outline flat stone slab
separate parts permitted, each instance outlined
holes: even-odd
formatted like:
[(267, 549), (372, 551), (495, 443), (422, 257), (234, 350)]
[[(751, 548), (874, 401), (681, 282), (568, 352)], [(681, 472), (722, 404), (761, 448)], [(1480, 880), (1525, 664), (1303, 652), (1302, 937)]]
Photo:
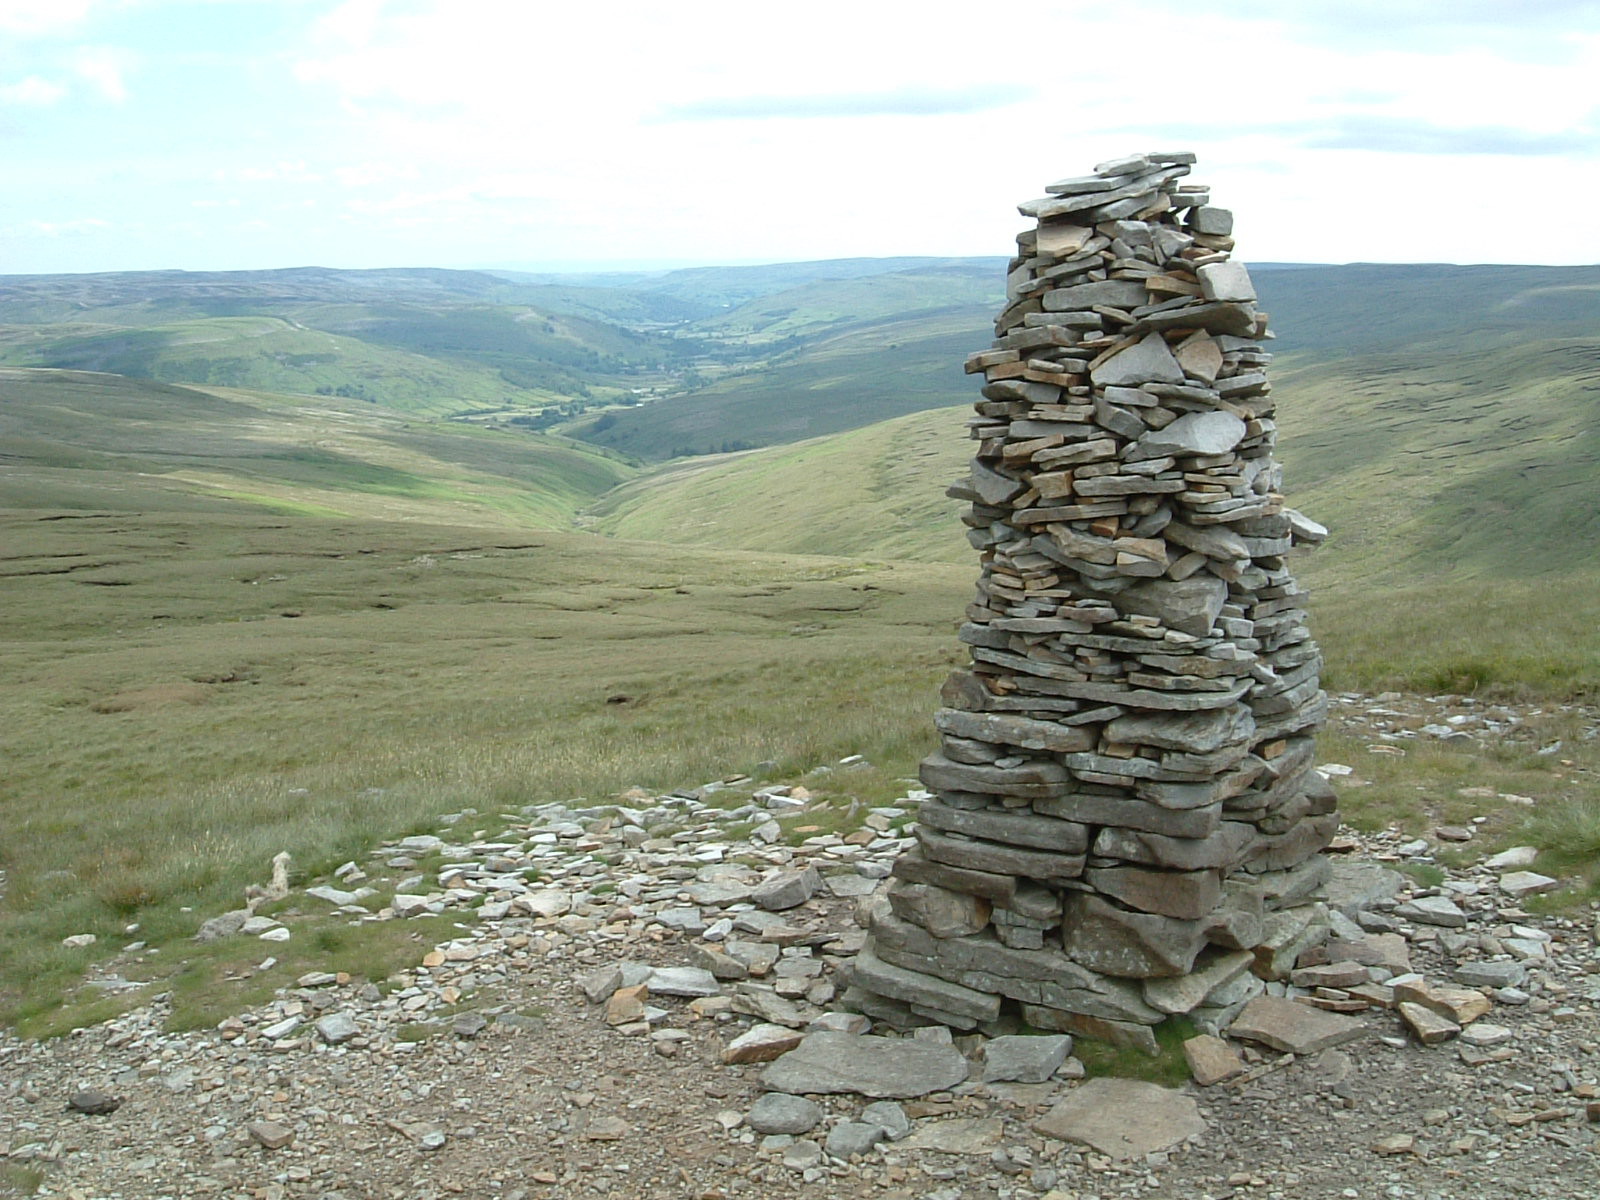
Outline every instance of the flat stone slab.
[(1231, 1037), (1259, 1042), (1279, 1051), (1304, 1055), (1358, 1039), (1370, 1032), (1362, 1022), (1345, 1016), (1312, 1008), (1292, 1000), (1260, 995), (1249, 1002), (1227, 1031)]
[(1353, 919), (1356, 913), (1371, 907), (1376, 902), (1393, 897), (1405, 881), (1400, 873), (1371, 860), (1335, 858), (1332, 863), (1332, 875), (1326, 887), (1326, 898), (1328, 906)]
[(905, 1148), (961, 1155), (986, 1155), (1001, 1144), (1004, 1134), (1002, 1117), (987, 1118), (954, 1118), (923, 1124), (901, 1145)]
[(768, 1090), (799, 1094), (827, 1094), (854, 1093), (878, 1099), (911, 1098), (954, 1087), (967, 1079), (969, 1063), (956, 1048), (907, 1039), (891, 1039), (818, 1030), (807, 1035), (798, 1048), (775, 1060), (761, 1075), (761, 1085)]
[(1194, 1100), (1182, 1092), (1139, 1081), (1102, 1077), (1083, 1084), (1031, 1126), (1044, 1136), (1086, 1145), (1115, 1159), (1136, 1159), (1168, 1149), (1208, 1129)]

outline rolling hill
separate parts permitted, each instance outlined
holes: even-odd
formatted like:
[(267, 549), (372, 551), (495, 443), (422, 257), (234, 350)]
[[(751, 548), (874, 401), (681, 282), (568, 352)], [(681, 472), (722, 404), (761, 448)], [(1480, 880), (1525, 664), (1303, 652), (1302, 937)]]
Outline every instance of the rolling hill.
[[(1298, 355), (1273, 374), (1279, 403), (1280, 451), (1293, 501), (1336, 532), (1313, 571), (1346, 580), (1414, 574), (1458, 578), (1559, 574), (1594, 562), (1600, 549), (1600, 338), (1547, 339), (1454, 352), (1420, 349), (1324, 360)], [(966, 470), (965, 409), (948, 406), (821, 438), (716, 459), (675, 461), (620, 486), (588, 510), (596, 529), (620, 536), (761, 550), (964, 560), (971, 554), (941, 490)]]
[(409, 419), (378, 408), (337, 398), (292, 398), (239, 389), (203, 390), (97, 373), (0, 367), (0, 510), (261, 511), (335, 517), (469, 522), (492, 527), (565, 527), (576, 510), (632, 474), (630, 467), (591, 448), (541, 434), (482, 430), (460, 424)]

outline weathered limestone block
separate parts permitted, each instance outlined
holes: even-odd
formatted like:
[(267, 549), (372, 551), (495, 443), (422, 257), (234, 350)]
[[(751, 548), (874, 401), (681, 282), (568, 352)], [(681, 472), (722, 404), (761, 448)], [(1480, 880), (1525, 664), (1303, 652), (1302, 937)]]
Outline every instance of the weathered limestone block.
[(1168, 808), (1136, 798), (1097, 793), (1081, 792), (1051, 800), (1033, 801), (1034, 812), (1085, 825), (1102, 825), (1185, 838), (1204, 838), (1216, 830), (1221, 822), (1222, 808), (1220, 802), (1200, 808), (1180, 809)]
[(1189, 971), (1206, 942), (1203, 923), (1128, 911), (1088, 893), (1076, 893), (1065, 902), (1063, 922), (1063, 946), (1068, 956), (1076, 963), (1107, 975), (1129, 978), (1146, 978), (1182, 975)]
[(969, 893), (998, 904), (1007, 904), (1014, 901), (1020, 881), (1015, 877), (951, 866), (925, 858), (916, 847), (899, 856), (892, 869), (893, 877), (913, 883), (923, 883)]
[(924, 929), (936, 937), (947, 938), (977, 933), (988, 924), (993, 908), (991, 902), (981, 897), (927, 884), (908, 883), (896, 879), (887, 890), (886, 895), (895, 915)]
[(1045, 798), (1063, 794), (1071, 789), (1070, 775), (1060, 764), (1044, 760), (1032, 761), (1016, 767), (978, 766), (953, 762), (935, 753), (922, 761), (920, 774), (922, 781), (932, 790), (948, 789), (1035, 798)]
[(1220, 870), (1168, 871), (1135, 867), (1091, 868), (1085, 871), (1084, 880), (1095, 890), (1140, 911), (1189, 920), (1199, 920), (1214, 911), (1221, 899)]
[(924, 804), (919, 812), (919, 821), (936, 829), (1009, 844), (1066, 854), (1082, 854), (1088, 847), (1088, 830), (1085, 825), (1035, 813), (1027, 809), (1011, 811), (989, 808), (975, 810), (949, 807), (935, 799)]
[(946, 707), (935, 713), (935, 726), (944, 734), (1033, 751), (1047, 751), (1065, 753), (1087, 750), (1095, 745), (1096, 737), (1093, 729), (1012, 715), (984, 712), (968, 712)]
[(1126, 713), (1105, 725), (1104, 736), (1110, 742), (1143, 745), (1202, 754), (1240, 743), (1249, 744), (1256, 732), (1252, 712), (1243, 704), (1234, 707), (1180, 715), (1144, 713)]
[(1085, 859), (1084, 855), (1029, 850), (984, 840), (945, 836), (926, 826), (919, 825), (914, 832), (925, 858), (951, 866), (1036, 880), (1047, 883), (1066, 883), (1081, 875)]
[(881, 994), (913, 1004), (925, 1005), (980, 1020), (992, 1020), (999, 1014), (999, 996), (963, 987), (940, 978), (881, 961), (869, 946), (858, 953), (852, 965), (852, 977), (855, 982)]
[(1208, 836), (1196, 838), (1179, 837), (1106, 827), (1097, 836), (1093, 849), (1096, 855), (1178, 871), (1217, 869), (1230, 872), (1248, 855), (1257, 839), (1256, 831), (1246, 823), (1224, 821)]

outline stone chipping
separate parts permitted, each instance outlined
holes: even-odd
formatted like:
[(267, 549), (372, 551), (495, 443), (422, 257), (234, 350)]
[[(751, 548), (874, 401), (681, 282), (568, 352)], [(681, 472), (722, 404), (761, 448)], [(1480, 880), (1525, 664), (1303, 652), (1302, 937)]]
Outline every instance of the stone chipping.
[(1313, 732), (1329, 711), (1319, 680), (1321, 661), (1288, 560), (1295, 546), (1320, 543), (1327, 531), (1284, 505), (1264, 342), (1270, 335), (1246, 266), (1231, 258), (1233, 217), (1188, 177), (1194, 154), (1153, 152), (1114, 160), (1019, 207), (1037, 225), (1020, 233), (991, 347), (968, 357), (966, 369), (984, 380), (969, 431), (977, 446), (969, 478), (953, 488), (982, 568), (960, 635), (972, 662), (949, 678), (935, 719), (942, 745), (920, 768), (932, 796), (919, 810), (915, 847), (896, 861), (892, 886), (875, 902), (847, 1001), (890, 1024), (998, 1031), (1015, 1022), (1155, 1049), (1152, 1025), (1179, 1013), (1216, 1032), (1327, 933), (1325, 848), (1338, 828), (1333, 789), (1313, 768)]

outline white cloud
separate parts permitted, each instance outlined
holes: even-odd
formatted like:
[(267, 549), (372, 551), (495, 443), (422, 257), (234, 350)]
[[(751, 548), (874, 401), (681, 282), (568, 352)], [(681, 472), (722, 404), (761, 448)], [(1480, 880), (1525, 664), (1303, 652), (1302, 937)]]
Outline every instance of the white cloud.
[(84, 22), (96, 4), (96, 0), (0, 0), (0, 31), (25, 36), (46, 36), (70, 31)]
[(126, 50), (109, 46), (81, 46), (74, 52), (71, 65), (76, 74), (94, 87), (105, 99), (119, 104), (127, 100), (129, 94), (123, 74), (133, 63), (134, 56)]
[(28, 107), (49, 107), (67, 95), (68, 89), (62, 85), (35, 75), (31, 75), (13, 84), (0, 86), (0, 103)]

